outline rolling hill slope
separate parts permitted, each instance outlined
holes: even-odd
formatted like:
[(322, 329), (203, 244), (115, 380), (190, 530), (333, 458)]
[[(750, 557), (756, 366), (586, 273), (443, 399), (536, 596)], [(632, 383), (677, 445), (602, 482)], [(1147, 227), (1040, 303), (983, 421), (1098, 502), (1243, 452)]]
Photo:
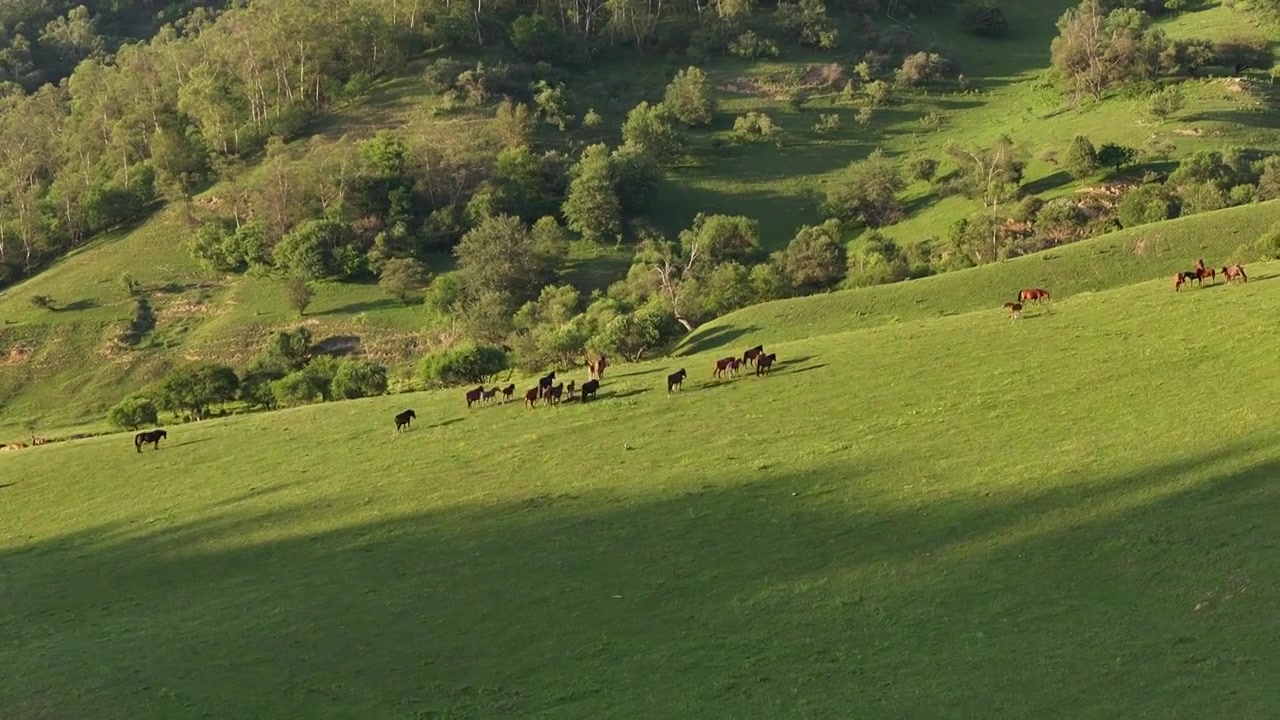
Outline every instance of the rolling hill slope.
[[(1066, 298), (1013, 323), (993, 309), (778, 342), (779, 369), (770, 378), (708, 379), (718, 348), (675, 361), (616, 368), (594, 404), (527, 410), (516, 405), (466, 411), (457, 392), (400, 395), (176, 427), (162, 450), (133, 454), (126, 434), (0, 454), (0, 621), (8, 630), (1, 651), (0, 704), (19, 717), (187, 718), (204, 717), (798, 717), (946, 715), (952, 717), (1268, 716), (1274, 708), (1275, 544), (1280, 453), (1275, 412), (1280, 262), (1251, 267), (1251, 283), (1174, 294), (1163, 279)], [(740, 317), (760, 337), (783, 338), (773, 308)], [(692, 372), (683, 392), (667, 396), (662, 378), (679, 363)], [(389, 417), (408, 406), (420, 416), (411, 432), (393, 437)]]

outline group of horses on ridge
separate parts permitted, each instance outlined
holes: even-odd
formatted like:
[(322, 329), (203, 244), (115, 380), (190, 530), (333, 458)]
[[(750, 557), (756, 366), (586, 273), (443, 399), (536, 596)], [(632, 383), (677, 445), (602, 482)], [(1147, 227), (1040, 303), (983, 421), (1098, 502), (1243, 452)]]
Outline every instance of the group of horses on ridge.
[[(1216, 284), (1218, 271), (1211, 267), (1206, 267), (1203, 258), (1197, 260), (1195, 270), (1178, 272), (1173, 278), (1173, 285), (1176, 293), (1183, 285), (1194, 281), (1198, 286), (1202, 286), (1203, 279), (1207, 278)], [(1236, 280), (1247, 283), (1247, 276), (1243, 266), (1238, 262), (1232, 265), (1222, 267), (1220, 271), (1227, 285)]]

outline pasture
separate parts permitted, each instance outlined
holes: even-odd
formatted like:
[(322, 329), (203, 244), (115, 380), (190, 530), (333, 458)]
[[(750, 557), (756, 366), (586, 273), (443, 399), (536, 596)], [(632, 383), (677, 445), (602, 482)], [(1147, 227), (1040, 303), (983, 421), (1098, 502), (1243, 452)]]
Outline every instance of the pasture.
[[(0, 455), (0, 621), (7, 633), (0, 654), (0, 707), (15, 718), (359, 717), (363, 718), (592, 717), (1268, 717), (1280, 706), (1274, 683), (1280, 454), (1275, 348), (1280, 346), (1280, 263), (1249, 265), (1250, 283), (1173, 293), (1167, 278), (1063, 298), (1012, 321), (998, 308), (1016, 289), (994, 284), (984, 309), (783, 341), (772, 314), (735, 316), (757, 333), (707, 342), (692, 356), (609, 369), (596, 402), (527, 410), (518, 402), (467, 411), (461, 391), (400, 395), (171, 427), (160, 449), (136, 453), (129, 435), (104, 436)], [(753, 346), (758, 335), (778, 360), (771, 377), (714, 381), (713, 360)], [(410, 407), (419, 418), (396, 436), (392, 416)], [(684, 390), (667, 394), (664, 377), (684, 366)]]

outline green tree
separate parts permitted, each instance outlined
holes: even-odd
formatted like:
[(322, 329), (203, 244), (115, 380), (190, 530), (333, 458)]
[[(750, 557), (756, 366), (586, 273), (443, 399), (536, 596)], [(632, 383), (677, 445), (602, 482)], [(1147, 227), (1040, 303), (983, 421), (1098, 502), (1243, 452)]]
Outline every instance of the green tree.
[(278, 266), (291, 274), (310, 280), (328, 278), (347, 278), (356, 276), (364, 270), (364, 256), (355, 245), (356, 237), (349, 223), (327, 219), (305, 221), (285, 236), (275, 247), (274, 256)]
[(388, 374), (385, 366), (366, 359), (347, 359), (340, 362), (331, 382), (332, 396), (344, 399), (353, 399), (383, 395), (388, 389)]
[(493, 124), (493, 129), (504, 148), (516, 148), (527, 147), (531, 144), (534, 134), (535, 119), (527, 104), (521, 103), (514, 103), (508, 99), (504, 99), (497, 107)]
[(1258, 196), (1260, 200), (1267, 200), (1280, 199), (1280, 155), (1272, 154), (1263, 160), (1260, 167), (1260, 178), (1258, 184)]
[(745, 216), (735, 216), (699, 213), (695, 217), (690, 227), (679, 234), (679, 242), (684, 257), (692, 259), (695, 265), (705, 267), (727, 262), (749, 263), (761, 254), (761, 241), (758, 222)]
[(852, 243), (848, 253), (847, 284), (852, 287), (861, 287), (896, 282), (908, 278), (908, 267), (904, 253), (894, 242), (880, 233), (874, 231), (865, 234)]
[(240, 380), (232, 368), (216, 363), (204, 362), (172, 370), (160, 383), (156, 400), (164, 409), (176, 412), (188, 411), (198, 419), (207, 417), (211, 404), (228, 402), (236, 398)]
[(428, 354), (420, 362), (419, 375), (424, 382), (441, 386), (473, 385), (488, 381), (499, 373), (507, 369), (509, 361), (507, 353), (498, 347), (463, 343), (447, 349)]
[(572, 176), (562, 210), (569, 228), (580, 234), (586, 239), (598, 242), (616, 235), (621, 229), (621, 206), (616, 189), (616, 182), (607, 147), (602, 143), (587, 147), (572, 172)]
[(423, 291), (430, 283), (430, 274), (426, 265), (414, 258), (391, 258), (384, 263), (379, 279), (379, 288), (406, 304), (421, 300)]
[(663, 104), (682, 122), (690, 127), (711, 124), (716, 108), (716, 104), (711, 84), (706, 74), (699, 67), (691, 66), (686, 69), (680, 70), (666, 87)]
[(856, 220), (870, 227), (876, 227), (891, 224), (901, 218), (903, 210), (899, 196), (906, 184), (897, 165), (884, 156), (880, 150), (876, 150), (864, 160), (853, 162), (827, 184), (825, 210), (829, 216), (842, 220)]
[(1153, 117), (1160, 121), (1164, 121), (1181, 110), (1185, 102), (1185, 97), (1181, 86), (1169, 86), (1152, 95), (1149, 105), (1149, 111)]
[(1163, 221), (1172, 217), (1174, 206), (1171, 198), (1163, 186), (1156, 184), (1148, 184), (1136, 188), (1125, 195), (1118, 206), (1118, 216), (1122, 225), (1127, 228), (1150, 223)]
[(1078, 134), (1071, 142), (1063, 159), (1064, 169), (1073, 177), (1078, 179), (1090, 176), (1097, 172), (1100, 166), (1097, 150), (1089, 138)]
[(306, 278), (294, 276), (286, 280), (284, 286), (287, 301), (292, 308), (297, 311), (300, 316), (304, 315), (314, 296), (314, 290)]
[(136, 430), (143, 426), (156, 424), (158, 420), (158, 414), (155, 404), (149, 399), (141, 397), (130, 397), (119, 402), (108, 411), (108, 421), (114, 426), (131, 431)]
[(1002, 36), (1008, 31), (1008, 22), (1001, 6), (994, 0), (967, 0), (959, 6), (959, 14), (961, 27), (968, 32), (983, 37), (997, 37)]
[(262, 360), (267, 366), (276, 367), (290, 371), (300, 369), (313, 357), (313, 337), (311, 332), (306, 326), (300, 326), (291, 330), (277, 330), (270, 335), (263, 350)]
[(485, 219), (480, 225), (465, 234), (453, 253), (458, 259), (458, 272), (469, 295), (476, 299), (488, 291), (510, 298), (511, 303), (516, 306), (535, 297), (543, 286), (555, 280), (564, 255), (555, 255), (555, 250), (540, 246), (533, 234), (518, 218), (506, 214)]
[(781, 256), (779, 266), (790, 285), (807, 290), (817, 290), (832, 286), (844, 276), (846, 268), (845, 248), (840, 239), (841, 230), (839, 221), (830, 220), (818, 226), (802, 226)]
[(651, 105), (647, 102), (642, 102), (627, 113), (621, 132), (625, 145), (635, 146), (651, 156), (661, 165), (669, 165), (679, 158), (683, 151), (683, 139), (671, 121), (671, 116), (664, 104)]
[(1107, 143), (1098, 148), (1098, 162), (1103, 166), (1112, 168), (1117, 171), (1132, 163), (1137, 158), (1137, 151), (1132, 148), (1114, 143)]
[(1022, 153), (1008, 136), (1002, 135), (990, 147), (974, 147), (951, 143), (944, 149), (960, 169), (959, 188), (969, 197), (981, 200), (986, 208), (993, 209), (1016, 198), (1023, 176), (1026, 164)]
[(610, 158), (612, 173), (615, 182), (616, 194), (619, 200), (621, 216), (625, 218), (635, 218), (647, 212), (656, 198), (664, 177), (661, 167), (650, 155), (631, 145), (624, 145), (613, 152)]
[(327, 389), (323, 378), (305, 370), (300, 370), (291, 373), (271, 383), (271, 392), (276, 405), (286, 407), (298, 406), (324, 401)]

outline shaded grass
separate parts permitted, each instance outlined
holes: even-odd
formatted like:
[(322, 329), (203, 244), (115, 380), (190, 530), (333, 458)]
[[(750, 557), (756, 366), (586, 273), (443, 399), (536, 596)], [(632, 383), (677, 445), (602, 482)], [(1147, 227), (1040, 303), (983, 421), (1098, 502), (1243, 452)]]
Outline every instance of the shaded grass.
[[(694, 372), (684, 393), (667, 396), (661, 382), (669, 363), (611, 370), (598, 403), (528, 411), (516, 405), (467, 411), (456, 391), (382, 398), (182, 426), (162, 450), (136, 455), (125, 434), (0, 455), (2, 593), (0, 704), (16, 715), (176, 718), (209, 716), (520, 717), (826, 717), (858, 705), (860, 716), (1266, 716), (1275, 703), (1270, 641), (1279, 629), (1270, 593), (1280, 576), (1272, 557), (1280, 458), (1272, 400), (1280, 390), (1273, 368), (1280, 294), (1266, 281), (1174, 296), (1158, 282), (1066, 300), (1035, 321), (1013, 323), (994, 312), (912, 322), (784, 343), (774, 376), (716, 383), (703, 377), (714, 352), (680, 360)], [(1187, 396), (1228, 391), (1212, 423), (1187, 423)], [(395, 438), (389, 417), (408, 406), (418, 409), (419, 425)]]

